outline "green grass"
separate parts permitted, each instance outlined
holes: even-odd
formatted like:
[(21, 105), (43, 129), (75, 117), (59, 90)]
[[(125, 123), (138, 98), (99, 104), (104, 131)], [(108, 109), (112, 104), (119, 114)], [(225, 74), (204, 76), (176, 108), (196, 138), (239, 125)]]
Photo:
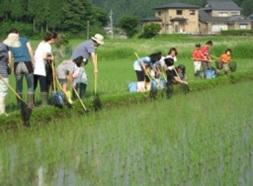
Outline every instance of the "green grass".
[(252, 82), (232, 85), (206, 91), (192, 93), (187, 96), (177, 96), (170, 100), (162, 100), (119, 107), (104, 110), (98, 113), (91, 113), (82, 117), (74, 115), (63, 122), (52, 122), (42, 127), (35, 127), (31, 129), (22, 129), (1, 134), (0, 149), (0, 185), (38, 185), (38, 180), (42, 177), (45, 185), (252, 185), (253, 181), (252, 177), (253, 167), (252, 151), (253, 133), (252, 125), (253, 121), (252, 111), (253, 95)]

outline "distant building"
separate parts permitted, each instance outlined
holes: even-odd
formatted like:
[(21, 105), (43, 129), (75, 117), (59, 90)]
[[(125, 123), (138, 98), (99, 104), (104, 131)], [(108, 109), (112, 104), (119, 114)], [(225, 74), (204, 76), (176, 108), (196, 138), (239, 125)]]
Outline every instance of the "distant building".
[(251, 29), (251, 21), (247, 18), (241, 15), (241, 8), (235, 3), (231, 0), (208, 0), (207, 3), (204, 8), (200, 9), (199, 11), (200, 29), (200, 33), (207, 34), (213, 34), (218, 33), (223, 30), (234, 30)]
[(199, 32), (199, 27), (198, 29), (199, 21), (199, 10), (198, 12), (199, 7), (197, 6), (184, 3), (169, 3), (169, 4), (161, 6), (154, 8), (155, 12), (155, 18), (150, 18), (142, 20), (144, 24), (152, 23), (156, 23), (161, 25), (161, 33), (165, 34), (174, 33), (188, 33), (195, 34)]
[(204, 8), (201, 8), (198, 6), (185, 3), (171, 3), (154, 8), (155, 12), (155, 17), (143, 19), (142, 21), (144, 25), (146, 24), (155, 23), (161, 25), (161, 34), (179, 33), (192, 34), (213, 34), (218, 33), (222, 30), (232, 30), (247, 29), (251, 29), (251, 25), (252, 21), (248, 18), (241, 15), (241, 8), (231, 0), (208, 0)]

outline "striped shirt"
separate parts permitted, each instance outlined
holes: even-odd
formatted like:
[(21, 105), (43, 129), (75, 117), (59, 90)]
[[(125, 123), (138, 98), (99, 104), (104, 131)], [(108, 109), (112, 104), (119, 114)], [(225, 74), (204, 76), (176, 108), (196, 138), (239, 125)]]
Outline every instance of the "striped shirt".
[(9, 48), (4, 44), (0, 42), (0, 75), (5, 78), (9, 77), (8, 76), (8, 71), (7, 73), (8, 65), (8, 54)]

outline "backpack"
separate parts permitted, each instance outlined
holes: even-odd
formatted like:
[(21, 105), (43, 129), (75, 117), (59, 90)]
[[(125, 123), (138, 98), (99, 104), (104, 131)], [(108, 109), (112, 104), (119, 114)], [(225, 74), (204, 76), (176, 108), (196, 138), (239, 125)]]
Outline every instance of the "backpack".
[(212, 79), (216, 78), (216, 71), (213, 69), (207, 69), (205, 72), (205, 78), (208, 79)]

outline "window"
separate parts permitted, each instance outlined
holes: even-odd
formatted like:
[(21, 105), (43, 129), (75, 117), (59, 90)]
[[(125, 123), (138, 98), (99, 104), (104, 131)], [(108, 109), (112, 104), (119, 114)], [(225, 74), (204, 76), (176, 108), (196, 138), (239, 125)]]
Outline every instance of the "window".
[(222, 17), (228, 17), (228, 15), (229, 17), (228, 12), (219, 12), (219, 16)]
[(245, 24), (240, 24), (240, 29), (243, 30), (247, 29), (247, 25)]
[(178, 15), (182, 15), (183, 14), (183, 10), (176, 10), (176, 14)]
[(190, 10), (190, 15), (195, 15), (195, 10)]
[(240, 15), (240, 12), (237, 12), (235, 11), (230, 13), (232, 14), (230, 15), (235, 16), (236, 15)]
[(159, 11), (157, 12), (158, 16), (161, 16), (161, 11)]

